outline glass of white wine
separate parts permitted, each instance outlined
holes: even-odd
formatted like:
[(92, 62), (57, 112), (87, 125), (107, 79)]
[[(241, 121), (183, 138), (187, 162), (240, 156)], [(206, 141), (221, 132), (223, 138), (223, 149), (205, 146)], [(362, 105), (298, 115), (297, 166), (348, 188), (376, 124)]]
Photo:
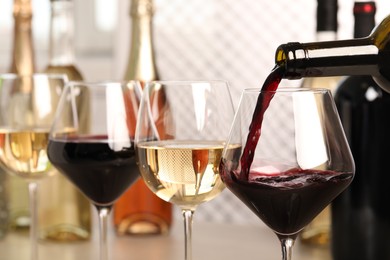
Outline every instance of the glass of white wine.
[(47, 152), (48, 136), (62, 89), (67, 80), (66, 76), (53, 74), (34, 74), (30, 76), (19, 76), (15, 74), (2, 74), (0, 77), (0, 166), (4, 168), (9, 172), (25, 179), (28, 183), (31, 220), (30, 228), (31, 250), (31, 260), (38, 260), (37, 231), (37, 192), (39, 180), (53, 174), (52, 167), (47, 156)]
[[(185, 242), (185, 260), (192, 260), (191, 236), (193, 215), (198, 205), (214, 198), (225, 188), (219, 176), (219, 165), (222, 153), (234, 115), (234, 111), (228, 85), (225, 81), (155, 81), (146, 84), (142, 97), (139, 111), (135, 138), (137, 159), (139, 164), (140, 172), (148, 187), (159, 197), (180, 207), (184, 218)], [(156, 95), (163, 92), (165, 95)]]

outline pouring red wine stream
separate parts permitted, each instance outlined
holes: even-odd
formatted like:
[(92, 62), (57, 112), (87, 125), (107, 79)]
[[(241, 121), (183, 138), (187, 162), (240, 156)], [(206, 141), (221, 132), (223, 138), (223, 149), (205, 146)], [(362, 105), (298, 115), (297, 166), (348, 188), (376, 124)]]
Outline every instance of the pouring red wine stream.
[[(240, 180), (248, 180), (249, 173), (251, 165), (253, 161), (254, 156), (254, 152), (261, 134), (261, 128), (263, 120), (264, 115), (272, 99), (273, 95), (262, 95), (260, 92), (257, 102), (256, 106), (249, 129), (248, 137), (246, 142), (240, 162), (241, 162)], [(269, 75), (265, 81), (262, 87), (261, 91), (276, 91), (283, 77), (284, 73), (284, 67), (276, 66)]]

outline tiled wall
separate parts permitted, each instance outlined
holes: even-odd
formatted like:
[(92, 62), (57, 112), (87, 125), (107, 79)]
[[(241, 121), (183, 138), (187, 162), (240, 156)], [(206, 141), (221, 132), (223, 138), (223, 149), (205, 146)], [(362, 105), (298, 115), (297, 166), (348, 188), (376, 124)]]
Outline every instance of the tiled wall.
[[(237, 107), (241, 91), (245, 88), (261, 87), (262, 83), (274, 65), (274, 54), (276, 47), (282, 43), (290, 41), (314, 41), (316, 0), (310, 0), (200, 0), (155, 0), (156, 11), (154, 19), (154, 36), (158, 68), (162, 79), (224, 79), (230, 83), (234, 103)], [(195, 216), (195, 221), (222, 221), (246, 224), (260, 224), (260, 221), (226, 189), (220, 196), (213, 200), (200, 206)], [(120, 21), (116, 41), (117, 48), (114, 63), (117, 68), (114, 77), (121, 78), (127, 59), (129, 36), (128, 0), (120, 1)], [(340, 0), (339, 25), (339, 38), (349, 38), (352, 34), (352, 0)], [(379, 0), (378, 5), (378, 11), (377, 20), (380, 21), (390, 10), (390, 3), (386, 0)], [(282, 83), (288, 85), (299, 85), (298, 81)], [(180, 213), (174, 215), (179, 219)]]

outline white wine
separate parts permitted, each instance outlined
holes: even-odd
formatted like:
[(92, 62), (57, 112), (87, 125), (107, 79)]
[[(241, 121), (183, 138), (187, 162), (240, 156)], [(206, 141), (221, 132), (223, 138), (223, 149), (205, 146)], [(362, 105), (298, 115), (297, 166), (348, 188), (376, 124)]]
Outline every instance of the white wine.
[(16, 131), (4, 129), (0, 129), (0, 162), (4, 165), (13, 173), (27, 179), (39, 179), (52, 173), (51, 168), (52, 168), (47, 156), (46, 150), (48, 142), (48, 137), (49, 129), (35, 129), (23, 131), (17, 130)]
[[(11, 55), (12, 58), (9, 71), (10, 73), (14, 73), (20, 75), (30, 75), (36, 72), (34, 45), (32, 26), (33, 13), (31, 0), (13, 0), (14, 31), (13, 40), (13, 49)], [(17, 176), (8, 174), (9, 171), (2, 170), (1, 174), (7, 174), (7, 187), (9, 219), (9, 224), (11, 228), (11, 231), (26, 231), (29, 227), (30, 220), (27, 183), (22, 179)], [(30, 85), (27, 83), (26, 87)]]
[(217, 196), (225, 187), (219, 175), (219, 165), (224, 144), (219, 141), (184, 141), (170, 140), (168, 141), (160, 141), (140, 143), (137, 146), (137, 154), (141, 173), (147, 185), (161, 198), (182, 207), (186, 207), (190, 209), (195, 209), (197, 205), (210, 200)]

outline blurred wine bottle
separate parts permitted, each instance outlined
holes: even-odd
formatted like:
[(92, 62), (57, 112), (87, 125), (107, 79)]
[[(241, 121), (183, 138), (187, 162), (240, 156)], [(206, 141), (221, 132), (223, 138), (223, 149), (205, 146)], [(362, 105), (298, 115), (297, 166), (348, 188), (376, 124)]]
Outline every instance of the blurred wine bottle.
[[(390, 94), (382, 90), (370, 76), (352, 76), (345, 79), (336, 91), (335, 99), (349, 144), (355, 160), (356, 170), (355, 178), (351, 184), (332, 204), (332, 254), (334, 260), (350, 260), (354, 259), (365, 260), (390, 259), (390, 208), (389, 204), (390, 192), (388, 185), (390, 178), (388, 171), (388, 150), (390, 146), (390, 119)], [(355, 27), (355, 38), (367, 37), (375, 25), (375, 13), (376, 9), (374, 1), (355, 1), (354, 7)]]
[[(338, 21), (337, 17), (338, 9), (338, 4), (337, 0), (318, 0), (316, 14), (317, 19), (316, 30), (316, 41), (333, 41), (337, 39), (337, 35)], [(301, 241), (306, 244), (313, 245), (321, 245), (325, 246), (329, 245), (331, 225), (331, 206), (328, 206), (307, 226), (305, 228), (300, 234)], [(333, 77), (308, 77), (303, 79), (301, 86), (305, 88), (325, 88), (331, 90), (333, 94), (342, 77)]]
[[(144, 183), (141, 178), (125, 193), (120, 198), (114, 205), (114, 222), (117, 233), (121, 235), (125, 234), (136, 235), (165, 234), (169, 231), (172, 219), (172, 205), (155, 196)], [(131, 45), (128, 65), (125, 76), (126, 80), (139, 80), (143, 86), (145, 82), (158, 79), (158, 74), (155, 61), (153, 42), (152, 38), (153, 34), (152, 28), (153, 20), (154, 5), (152, 0), (131, 0), (130, 14), (131, 18)], [(169, 113), (169, 106), (166, 102), (164, 93), (161, 89), (158, 93), (153, 93), (155, 100), (156, 108), (163, 113)], [(159, 131), (160, 136), (166, 134), (160, 131), (162, 124), (170, 123), (156, 118), (156, 126)]]
[[(337, 0), (317, 0), (317, 8), (316, 15), (317, 19), (316, 32), (316, 41), (332, 41), (337, 40), (338, 19), (337, 18), (338, 8), (338, 4)], [(332, 77), (307, 77), (303, 79), (301, 87), (312, 88), (327, 88), (333, 92), (338, 84), (341, 78), (336, 76)]]
[[(31, 0), (14, 0), (13, 5), (14, 31), (13, 46), (10, 72), (22, 75), (30, 75), (36, 72), (35, 67), (35, 58), (32, 33), (32, 17), (33, 17)], [(9, 219), (9, 223), (12, 230), (21, 231), (27, 231), (29, 227), (30, 221), (29, 203), (28, 200), (29, 197), (28, 192), (27, 182), (19, 177), (7, 174), (8, 203)]]
[[(39, 215), (39, 235), (41, 239), (59, 241), (72, 241), (85, 240), (89, 238), (91, 233), (91, 208), (88, 199), (68, 180), (62, 174), (58, 173), (52, 177), (41, 181), (40, 186), (38, 209)], [(47, 73), (66, 74), (69, 80), (81, 81), (83, 79), (79, 69), (75, 66), (74, 43), (74, 31), (73, 0), (51, 0), (50, 40), (49, 51), (49, 63), (45, 71)], [(85, 125), (79, 127), (88, 127), (89, 123), (88, 116), (88, 108), (85, 108), (84, 114), (78, 115), (83, 119), (79, 120)], [(82, 100), (82, 96), (89, 93), (79, 93), (78, 106), (89, 106), (88, 102)]]
[(51, 11), (50, 26), (49, 63), (45, 71), (47, 73), (53, 73), (66, 74), (69, 80), (83, 80), (82, 74), (75, 65), (74, 42), (74, 31), (73, 0), (50, 0)]
[(35, 72), (35, 58), (33, 45), (32, 28), (32, 7), (31, 0), (14, 0), (13, 8), (14, 26), (14, 38), (13, 43), (12, 62), (10, 70), (11, 73), (15, 73), (21, 75), (30, 75)]

